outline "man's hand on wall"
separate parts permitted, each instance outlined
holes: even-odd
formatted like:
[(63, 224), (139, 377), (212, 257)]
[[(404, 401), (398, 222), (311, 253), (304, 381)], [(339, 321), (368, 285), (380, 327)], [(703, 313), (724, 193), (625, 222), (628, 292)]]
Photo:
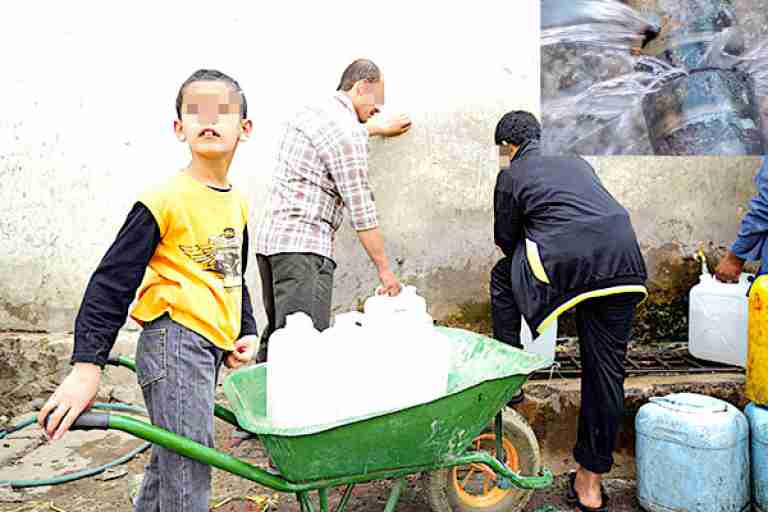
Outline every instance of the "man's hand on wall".
[(411, 126), (411, 121), (407, 115), (403, 114), (391, 117), (387, 117), (381, 114), (378, 114), (369, 119), (366, 125), (370, 136), (378, 135), (388, 137), (398, 136), (408, 131)]
[(724, 257), (720, 261), (715, 271), (715, 275), (717, 279), (723, 282), (729, 282), (734, 283), (738, 281), (743, 269), (744, 261), (729, 250)]

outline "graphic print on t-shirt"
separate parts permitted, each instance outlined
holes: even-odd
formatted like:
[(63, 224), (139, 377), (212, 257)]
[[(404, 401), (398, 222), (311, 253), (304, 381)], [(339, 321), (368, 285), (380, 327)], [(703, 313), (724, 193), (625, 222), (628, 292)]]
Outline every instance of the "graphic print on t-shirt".
[(207, 244), (185, 245), (179, 245), (180, 250), (197, 264), (201, 265), (204, 270), (212, 272), (223, 281), (224, 288), (228, 290), (234, 288), (242, 287), (241, 255), (242, 247), (242, 237), (236, 234), (234, 228), (225, 228), (221, 234), (216, 236), (209, 236)]

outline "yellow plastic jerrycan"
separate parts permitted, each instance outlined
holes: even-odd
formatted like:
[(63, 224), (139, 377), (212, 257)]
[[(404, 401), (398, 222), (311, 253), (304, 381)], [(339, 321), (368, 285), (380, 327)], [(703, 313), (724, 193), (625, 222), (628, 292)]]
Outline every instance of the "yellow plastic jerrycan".
[(756, 279), (752, 286), (749, 294), (748, 345), (746, 376), (746, 397), (757, 405), (768, 405), (768, 275), (762, 275)]

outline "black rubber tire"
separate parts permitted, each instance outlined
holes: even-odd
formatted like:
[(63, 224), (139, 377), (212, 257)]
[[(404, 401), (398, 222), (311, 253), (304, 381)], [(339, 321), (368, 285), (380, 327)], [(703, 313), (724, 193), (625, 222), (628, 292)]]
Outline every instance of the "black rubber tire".
[[(432, 512), (511, 512), (522, 511), (530, 499), (532, 491), (513, 488), (508, 496), (494, 506), (478, 508), (469, 506), (461, 502), (454, 489), (451, 478), (452, 469), (444, 469), (424, 474), (425, 487)], [(504, 435), (510, 440), (517, 451), (519, 461), (520, 473), (524, 475), (533, 475), (539, 472), (541, 465), (541, 458), (538, 442), (532, 430), (524, 417), (512, 409), (506, 408), (503, 413), (503, 427)], [(485, 432), (493, 432), (492, 424)]]

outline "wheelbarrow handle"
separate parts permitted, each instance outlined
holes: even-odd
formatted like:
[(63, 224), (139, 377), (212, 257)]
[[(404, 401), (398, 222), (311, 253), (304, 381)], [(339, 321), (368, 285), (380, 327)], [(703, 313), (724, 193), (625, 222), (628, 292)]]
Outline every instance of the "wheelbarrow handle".
[(135, 372), (136, 368), (135, 362), (133, 359), (126, 356), (110, 356), (107, 360), (107, 365), (119, 367), (125, 367)]
[(502, 487), (514, 486), (518, 488), (529, 490), (542, 489), (551, 486), (553, 481), (553, 477), (552, 472), (546, 469), (542, 469), (538, 475), (526, 476), (520, 475), (494, 457), (486, 452), (477, 452), (467, 456), (475, 460), (471, 461), (484, 464), (491, 468), (494, 472), (502, 478)]
[(79, 416), (71, 426), (69, 430), (107, 430), (109, 426), (110, 413), (105, 413), (86, 411)]
[[(110, 414), (90, 411), (85, 411), (79, 415), (69, 428), (70, 431), (77, 430), (105, 430), (109, 429), (109, 424)], [(45, 421), (47, 427), (50, 418), (54, 411), (51, 411), (46, 418)]]
[[(531, 476), (526, 476), (518, 475), (510, 482), (517, 487), (528, 490), (534, 490), (547, 488), (551, 486), (553, 482), (553, 474), (548, 469), (543, 469), (539, 475)], [(510, 477), (504, 476), (506, 480)]]

